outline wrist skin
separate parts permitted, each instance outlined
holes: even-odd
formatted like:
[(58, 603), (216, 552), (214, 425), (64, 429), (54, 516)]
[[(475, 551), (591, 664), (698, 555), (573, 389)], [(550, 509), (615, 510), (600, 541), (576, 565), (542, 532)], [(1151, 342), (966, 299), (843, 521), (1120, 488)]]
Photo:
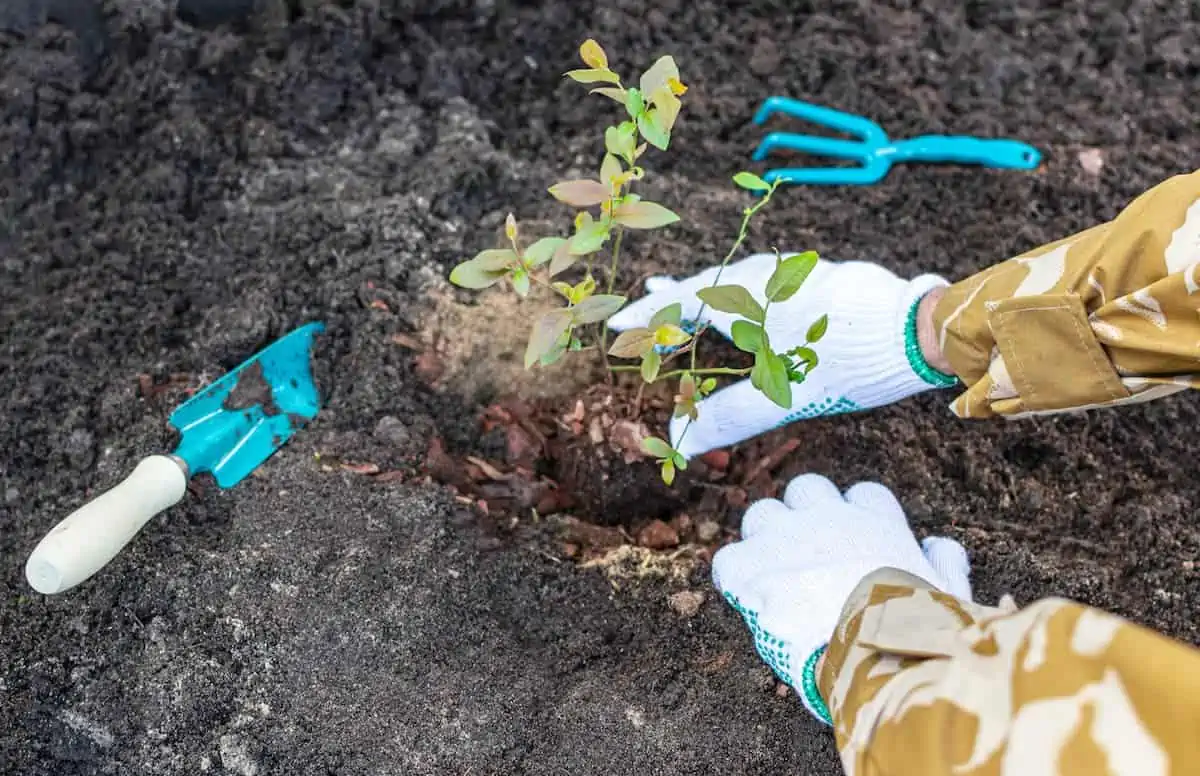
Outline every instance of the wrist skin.
[(946, 359), (940, 348), (934, 324), (934, 312), (938, 303), (945, 294), (945, 288), (938, 288), (927, 293), (920, 301), (917, 313), (917, 333), (922, 355), (928, 365), (944, 374), (955, 375), (953, 368)]

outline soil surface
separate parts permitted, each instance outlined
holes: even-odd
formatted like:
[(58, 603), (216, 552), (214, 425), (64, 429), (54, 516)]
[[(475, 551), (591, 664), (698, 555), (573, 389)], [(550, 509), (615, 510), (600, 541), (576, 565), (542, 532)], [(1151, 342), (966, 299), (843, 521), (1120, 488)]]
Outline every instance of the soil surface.
[[(498, 312), (443, 282), (452, 264), (493, 243), (510, 208), (527, 224), (564, 225), (565, 212), (543, 193), (551, 182), (593, 168), (611, 107), (561, 79), (583, 38), (597, 37), (627, 73), (671, 52), (690, 87), (671, 154), (650, 156), (654, 194), (686, 219), (653, 240), (632, 241), (632, 273), (697, 271), (723, 254), (745, 201), (729, 184), (762, 133), (749, 122), (763, 97), (788, 94), (873, 117), (895, 136), (942, 133), (1016, 137), (1039, 146), (1048, 160), (1035, 174), (904, 165), (875, 187), (788, 189), (756, 229), (749, 248), (815, 249), (832, 258), (876, 260), (906, 276), (929, 270), (956, 277), (1110, 217), (1142, 190), (1195, 164), (1200, 17), (1194, 2), (1033, 1), (837, 2), (506, 2), (502, 0), (279, 2), (245, 18), (238, 2), (111, 0), (101, 32), (68, 30), (34, 2), (0, 39), (0, 714), (0, 772), (30, 776), (88, 774), (761, 774), (838, 772), (830, 739), (762, 667), (738, 618), (710, 592), (703, 551), (658, 553), (614, 539), (606, 554), (588, 555), (563, 530), (589, 531), (568, 517), (489, 509), (429, 478), (430, 460), (498, 460), (485, 409), (516, 389), (571, 413), (578, 371), (529, 387), (517, 376), (528, 311)], [(957, 422), (945, 409), (948, 396), (927, 395), (875, 413), (800, 424), (735, 450), (731, 471), (767, 456), (768, 490), (803, 470), (827, 473), (844, 485), (871, 477), (897, 489), (918, 532), (956, 535), (971, 550), (979, 600), (1065, 595), (1110, 609), (1192, 643), (1200, 642), (1200, 484), (1193, 461), (1200, 402), (1190, 394), (1131, 409), (1011, 424)], [(175, 441), (165, 419), (179, 402), (288, 330), (313, 319), (330, 327), (315, 364), (327, 396), (321, 415), (241, 485), (224, 492), (204, 477), (93, 580), (62, 596), (38, 597), (24, 583), (24, 559), (55, 521)], [(733, 530), (741, 504), (686, 499), (671, 531), (710, 522)], [(657, 525), (642, 544), (671, 545)], [(598, 522), (629, 523), (602, 504)]]

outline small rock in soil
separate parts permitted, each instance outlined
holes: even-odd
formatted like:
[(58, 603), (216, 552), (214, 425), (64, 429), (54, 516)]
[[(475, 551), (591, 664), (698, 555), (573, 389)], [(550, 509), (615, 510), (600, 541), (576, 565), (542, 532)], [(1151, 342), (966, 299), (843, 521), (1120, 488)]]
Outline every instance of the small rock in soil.
[(678, 546), (680, 540), (677, 531), (666, 523), (660, 520), (653, 520), (638, 532), (638, 541), (641, 546), (651, 549), (666, 549)]
[(95, 458), (94, 449), (94, 435), (88, 429), (75, 429), (70, 434), (65, 446), (65, 451), (72, 467), (77, 470), (85, 470), (91, 466)]
[(712, 542), (720, 535), (721, 527), (717, 522), (709, 520), (703, 520), (698, 523), (696, 527), (696, 534), (699, 541), (706, 543)]
[(1103, 169), (1105, 160), (1103, 152), (1097, 148), (1088, 148), (1078, 153), (1078, 161), (1083, 170), (1087, 173), (1094, 176), (1099, 176)]
[(406, 447), (411, 440), (411, 435), (403, 422), (392, 416), (384, 416), (377, 423), (373, 433), (376, 438), (394, 447), (401, 448)]
[(750, 70), (757, 75), (764, 76), (771, 74), (777, 70), (781, 62), (781, 56), (777, 46), (774, 42), (768, 39), (764, 39), (757, 42), (753, 49), (749, 64)]
[(728, 469), (730, 462), (730, 453), (725, 450), (713, 450), (701, 456), (700, 460), (704, 461), (708, 466), (717, 471), (723, 472)]
[(673, 594), (668, 597), (668, 601), (670, 605), (678, 614), (689, 618), (695, 616), (706, 599), (705, 595), (698, 591), (685, 590)]
[(768, 668), (764, 666), (755, 670), (753, 675), (755, 685), (761, 690), (765, 692), (774, 690), (777, 683), (777, 679), (774, 673)]

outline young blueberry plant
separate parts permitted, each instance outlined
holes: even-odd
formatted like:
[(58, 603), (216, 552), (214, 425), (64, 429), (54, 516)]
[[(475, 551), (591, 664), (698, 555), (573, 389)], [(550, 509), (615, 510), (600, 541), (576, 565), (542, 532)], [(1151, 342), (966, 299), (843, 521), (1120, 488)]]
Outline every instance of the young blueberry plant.
[[(535, 320), (524, 357), (526, 368), (557, 363), (566, 353), (596, 346), (607, 368), (614, 372), (637, 371), (646, 384), (677, 380), (673, 415), (689, 418), (688, 427), (699, 416), (698, 402), (718, 388), (717, 377), (749, 375), (752, 385), (780, 407), (791, 408), (791, 383), (801, 383), (819, 363), (813, 346), (824, 334), (828, 323), (824, 315), (809, 328), (806, 344), (783, 353), (774, 352), (765, 325), (772, 305), (794, 296), (818, 262), (814, 252), (784, 256), (776, 252), (776, 267), (765, 289), (766, 304), (759, 304), (743, 286), (720, 283), (721, 274), (746, 240), (752, 218), (769, 203), (778, 186), (746, 171), (733, 176), (734, 184), (760, 197), (755, 204), (744, 209), (740, 228), (711, 285), (698, 293), (702, 305), (694, 320), (682, 320), (682, 305), (676, 302), (658, 311), (645, 328), (626, 330), (609, 345), (608, 319), (626, 304), (626, 297), (613, 293), (620, 268), (622, 242), (627, 231), (652, 231), (680, 221), (678, 214), (631, 191), (647, 174), (639, 162), (651, 146), (666, 152), (686, 91), (673, 57), (662, 56), (629, 87), (610, 66), (607, 54), (596, 41), (588, 39), (578, 50), (586, 67), (569, 71), (566, 76), (624, 107), (626, 118), (604, 130), (604, 151), (596, 177), (558, 182), (548, 190), (555, 199), (577, 210), (570, 235), (542, 237), (525, 246), (515, 216), (509, 214), (504, 225), (508, 247), (485, 250), (454, 268), (449, 279), (459, 287), (481, 290), (504, 282), (523, 299), (535, 284), (557, 294), (565, 303)], [(738, 316), (730, 332), (735, 347), (753, 356), (752, 367), (697, 367), (698, 346), (709, 327), (701, 323), (706, 307)], [(643, 441), (644, 450), (658, 461), (663, 479), (669, 486), (688, 461), (666, 441), (651, 436)], [(637, 360), (638, 365), (609, 364), (608, 357)], [(603, 293), (598, 293), (597, 272), (603, 275)]]

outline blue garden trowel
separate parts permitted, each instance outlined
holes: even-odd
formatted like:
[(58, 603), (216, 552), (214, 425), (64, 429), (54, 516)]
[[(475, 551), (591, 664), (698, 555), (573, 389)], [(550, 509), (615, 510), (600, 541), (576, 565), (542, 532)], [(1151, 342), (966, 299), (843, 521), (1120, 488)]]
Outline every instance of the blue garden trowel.
[(230, 488), (241, 481), (291, 438), (319, 410), (319, 396), (309, 363), (315, 336), (324, 331), (322, 323), (310, 323), (288, 334), (197, 394), (173, 412), (168, 422), (181, 433), (179, 444), (171, 455), (153, 455), (142, 460), (125, 480), (66, 517), (35, 547), (26, 564), (27, 582), (40, 593), (53, 594), (65, 591), (88, 579), (118, 554), (151, 517), (179, 502), (186, 492), (189, 477), (209, 471), (221, 488)]

